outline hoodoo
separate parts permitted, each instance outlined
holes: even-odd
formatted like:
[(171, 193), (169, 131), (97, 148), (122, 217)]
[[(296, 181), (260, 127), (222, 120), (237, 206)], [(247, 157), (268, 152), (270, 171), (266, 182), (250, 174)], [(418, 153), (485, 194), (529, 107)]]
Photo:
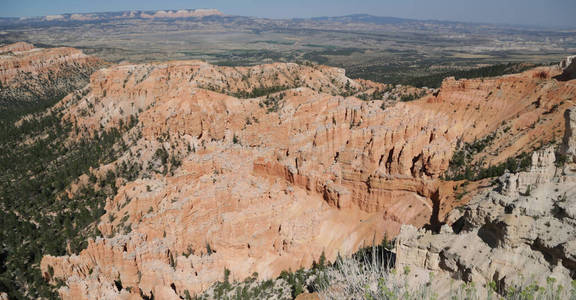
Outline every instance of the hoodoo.
[[(569, 104), (563, 100), (576, 94), (573, 83), (543, 78), (540, 73), (554, 75), (555, 68), (542, 67), (519, 74), (487, 79), (446, 80), (439, 91), (411, 102), (362, 101), (354, 95), (386, 89), (384, 85), (347, 78), (342, 70), (327, 67), (274, 64), (243, 68), (217, 67), (197, 60), (139, 65), (123, 65), (101, 70), (93, 74), (81, 97), (70, 95), (60, 104), (66, 107), (63, 118), (75, 128), (70, 140), (93, 135), (130, 123), (134, 126), (122, 136), (127, 149), (119, 159), (92, 171), (96, 179), (126, 167), (138, 170), (134, 180), (116, 181), (118, 193), (106, 202), (106, 212), (97, 225), (103, 236), (90, 241), (87, 248), (76, 255), (60, 257), (46, 256), (42, 261), (43, 274), (49, 281), (64, 280), (67, 286), (58, 290), (63, 298), (101, 298), (133, 295), (177, 297), (202, 291), (221, 278), (225, 268), (230, 270), (232, 278), (241, 280), (256, 272), (263, 278), (273, 278), (283, 270), (308, 267), (324, 253), (330, 261), (340, 254), (348, 254), (376, 239), (396, 236), (402, 224), (422, 225), (446, 223), (446, 214), (471, 196), (457, 197), (458, 182), (440, 180), (461, 144), (489, 139), (483, 151), (472, 154), (471, 161), (481, 166), (495, 165), (524, 152), (530, 152), (560, 136), (564, 125), (563, 112)], [(388, 92), (399, 94), (416, 92), (399, 85)], [(83, 177), (70, 192), (90, 183)], [(114, 281), (120, 281), (125, 289), (117, 290)]]

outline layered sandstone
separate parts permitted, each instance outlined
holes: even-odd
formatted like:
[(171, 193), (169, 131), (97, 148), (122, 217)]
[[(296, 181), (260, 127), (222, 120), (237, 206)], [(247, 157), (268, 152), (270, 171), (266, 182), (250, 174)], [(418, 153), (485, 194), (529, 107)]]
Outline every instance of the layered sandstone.
[[(386, 90), (384, 97), (416, 92), (406, 87), (391, 88), (375, 83), (348, 79), (343, 70), (328, 67), (275, 64), (244, 68), (216, 67), (196, 60), (142, 65), (121, 65), (93, 73), (89, 87), (67, 97), (60, 105), (65, 111), (64, 119), (76, 127), (71, 140), (91, 136), (133, 122), (137, 124), (123, 136), (129, 147), (120, 159), (93, 172), (97, 177), (126, 165), (138, 164), (138, 180), (117, 180), (118, 194), (107, 202), (105, 214), (97, 225), (104, 236), (90, 242), (88, 248), (77, 255), (43, 258), (42, 271), (48, 280), (64, 279), (67, 286), (59, 289), (61, 297), (70, 299), (154, 296), (169, 299), (204, 290), (213, 282), (222, 278), (224, 268), (231, 270), (232, 279), (242, 279), (257, 271), (261, 278), (275, 277), (283, 270), (309, 266), (324, 252), (328, 259), (352, 252), (362, 245), (398, 233), (401, 224), (438, 225), (457, 203), (453, 193), (458, 183), (440, 181), (459, 141), (471, 141), (496, 132), (495, 143), (477, 160), (497, 162), (554, 140), (563, 123), (561, 112), (576, 95), (575, 83), (554, 81), (555, 68), (542, 68), (515, 75), (481, 80), (446, 80), (439, 91), (412, 102), (395, 102), (391, 100), (363, 101), (352, 95)], [(233, 95), (249, 95), (259, 89), (270, 89), (280, 86), (286, 89), (258, 98), (240, 99)], [(86, 184), (85, 177), (78, 184)]]
[(48, 98), (61, 97), (76, 89), (80, 88), (87, 84), (90, 74), (103, 64), (99, 59), (84, 54), (79, 50), (72, 48), (36, 48), (30, 44), (21, 42), (0, 47), (0, 105), (15, 104), (25, 102), (45, 100)]

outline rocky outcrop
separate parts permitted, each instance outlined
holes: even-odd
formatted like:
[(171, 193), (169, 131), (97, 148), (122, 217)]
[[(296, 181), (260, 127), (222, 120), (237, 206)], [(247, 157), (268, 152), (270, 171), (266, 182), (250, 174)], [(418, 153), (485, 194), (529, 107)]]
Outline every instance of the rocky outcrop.
[(41, 101), (53, 98), (60, 98), (72, 91), (80, 88), (87, 84), (89, 77), (102, 63), (99, 59), (85, 55), (79, 50), (71, 48), (36, 48), (30, 44), (21, 42), (0, 47), (0, 105), (21, 104), (26, 102)]
[[(526, 286), (533, 283), (545, 287), (549, 278), (555, 278), (556, 282), (565, 286), (570, 286), (576, 267), (576, 216), (574, 209), (576, 202), (576, 175), (563, 173), (555, 164), (556, 160), (553, 147), (533, 153), (530, 171), (514, 174), (506, 174), (499, 178), (498, 186), (477, 196), (467, 205), (451, 213), (461, 217), (452, 217), (457, 222), (443, 226), (440, 234), (433, 234), (424, 230), (419, 230), (412, 226), (403, 226), (396, 242), (397, 265), (401, 268), (408, 266), (416, 270), (415, 274), (435, 271), (435, 290), (447, 291), (453, 279), (476, 283), (477, 288), (488, 289), (489, 283), (495, 283), (497, 288), (501, 293), (511, 287)], [(572, 123), (567, 122), (566, 132), (571, 132), (574, 128)], [(573, 145), (564, 144), (564, 148), (574, 152)], [(426, 278), (412, 279), (426, 282)], [(571, 109), (565, 115), (569, 119)], [(574, 169), (574, 164), (566, 167)]]
[(559, 66), (562, 70), (562, 74), (558, 77), (562, 80), (569, 80), (576, 79), (576, 55), (572, 55), (574, 56), (569, 56), (562, 60)]
[(117, 180), (118, 193), (106, 203), (106, 213), (97, 225), (103, 236), (91, 241), (82, 253), (61, 257), (46, 256), (42, 261), (42, 272), (49, 281), (65, 280), (67, 286), (58, 290), (63, 298), (149, 297), (162, 295), (168, 299), (201, 291), (223, 277), (223, 268), (230, 269), (232, 279), (243, 279), (255, 272), (262, 278), (275, 277), (283, 270), (309, 266), (324, 252), (328, 259), (355, 251), (359, 247), (385, 235), (396, 236), (402, 223), (420, 227), (429, 223), (439, 224), (453, 207), (460, 204), (453, 194), (457, 183), (440, 181), (459, 141), (473, 141), (497, 131), (494, 142), (483, 155), (484, 161), (497, 162), (555, 139), (556, 128), (563, 125), (561, 109), (565, 108), (564, 97), (574, 97), (576, 90), (572, 85), (535, 75), (542, 72), (554, 72), (553, 68), (543, 68), (505, 77), (481, 80), (447, 80), (436, 95), (429, 94), (414, 102), (394, 102), (382, 93), (384, 100), (360, 100), (357, 96), (385, 90), (397, 94), (418, 92), (407, 87), (393, 87), (349, 79), (341, 69), (291, 64), (273, 64), (244, 68), (218, 67), (197, 60), (141, 65), (122, 65), (100, 70), (92, 75), (89, 87), (65, 98), (59, 105), (65, 112), (64, 119), (74, 127), (71, 140), (96, 136), (107, 130), (135, 124), (123, 137), (127, 149), (119, 159), (94, 171), (95, 176), (136, 164), (136, 181)]
[(33, 50), (34, 48), (35, 47), (31, 44), (24, 42), (19, 42), (15, 43), (0, 47), (0, 54), (15, 53), (23, 52)]
[(566, 128), (563, 140), (562, 154), (565, 155), (569, 163), (576, 162), (576, 134), (574, 131), (576, 128), (576, 108), (570, 108), (565, 111), (564, 120), (565, 118), (565, 128)]

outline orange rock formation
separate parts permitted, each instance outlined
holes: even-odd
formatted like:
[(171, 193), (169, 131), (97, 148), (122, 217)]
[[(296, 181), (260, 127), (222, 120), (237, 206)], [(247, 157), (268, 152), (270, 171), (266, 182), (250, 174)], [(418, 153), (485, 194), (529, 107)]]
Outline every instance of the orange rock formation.
[[(496, 132), (494, 143), (474, 158), (489, 164), (502, 161), (523, 151), (529, 151), (561, 134), (563, 108), (570, 106), (576, 94), (576, 81), (560, 82), (550, 78), (560, 72), (554, 68), (539, 68), (520, 74), (488, 79), (468, 80), (447, 79), (439, 91), (412, 102), (401, 102), (363, 101), (353, 96), (338, 96), (349, 90), (359, 93), (387, 87), (374, 83), (348, 79), (342, 70), (328, 67), (275, 64), (244, 68), (217, 67), (196, 60), (142, 65), (123, 65), (101, 70), (92, 75), (90, 85), (81, 92), (71, 94), (60, 103), (67, 110), (64, 118), (78, 128), (72, 140), (126, 124), (136, 117), (138, 124), (123, 136), (130, 148), (118, 160), (93, 172), (99, 176), (124, 164), (140, 164), (140, 178), (132, 182), (118, 181), (119, 193), (106, 203), (106, 213), (97, 224), (104, 237), (89, 241), (89, 246), (79, 254), (62, 257), (44, 256), (41, 268), (47, 280), (63, 279), (68, 286), (58, 289), (64, 299), (135, 298), (153, 295), (157, 298), (174, 299), (203, 290), (222, 277), (224, 268), (231, 270), (232, 279), (242, 279), (257, 271), (261, 279), (275, 277), (283, 270), (309, 266), (324, 252), (328, 259), (355, 251), (360, 246), (397, 234), (401, 224), (423, 225), (442, 221), (445, 214), (457, 204), (453, 194), (454, 183), (440, 180), (459, 141), (470, 142)], [(291, 88), (258, 98), (240, 99), (229, 94), (282, 85)], [(158, 148), (169, 155), (164, 164), (158, 157)], [(407, 87), (397, 87), (391, 92), (402, 93), (409, 92)], [(121, 282), (124, 289), (118, 290), (114, 280)]]
[(90, 74), (103, 63), (99, 59), (86, 55), (76, 48), (36, 48), (31, 44), (20, 42), (0, 47), (0, 104), (8, 102), (43, 100), (47, 97), (51, 97), (74, 90), (85, 85)]

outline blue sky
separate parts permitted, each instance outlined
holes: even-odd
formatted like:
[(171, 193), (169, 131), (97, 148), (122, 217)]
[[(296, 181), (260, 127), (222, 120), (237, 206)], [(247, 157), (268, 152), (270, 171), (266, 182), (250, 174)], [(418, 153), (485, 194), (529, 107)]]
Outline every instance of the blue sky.
[(202, 8), (217, 8), (226, 14), (278, 18), (324, 16), (334, 16), (358, 13), (368, 13), (374, 15), (426, 19), (517, 24), (548, 26), (563, 26), (576, 27), (576, 0), (212, 0), (208, 1), (180, 0), (165, 0), (159, 1), (139, 0), (0, 0), (0, 16), (37, 16), (60, 13), (114, 11), (136, 9), (148, 10), (163, 9)]

